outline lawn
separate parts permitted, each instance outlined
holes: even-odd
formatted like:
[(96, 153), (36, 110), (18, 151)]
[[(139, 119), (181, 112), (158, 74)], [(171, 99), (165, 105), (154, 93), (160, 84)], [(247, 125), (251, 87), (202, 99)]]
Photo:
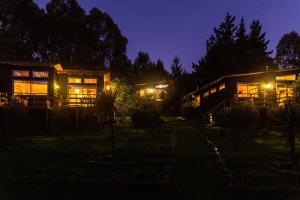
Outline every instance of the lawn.
[[(289, 163), (289, 152), (284, 138), (286, 133), (282, 130), (270, 129), (261, 130), (233, 129), (227, 129), (224, 135), (220, 134), (218, 128), (203, 128), (202, 132), (216, 144), (219, 150), (225, 157), (227, 162), (227, 166), (233, 174), (237, 174), (237, 176), (249, 175), (257, 179), (253, 182), (254, 186), (273, 187), (278, 187), (288, 189), (291, 185), (295, 186), (296, 182), (293, 178), (295, 175), (288, 173), (283, 173), (283, 169), (277, 166), (282, 165)], [(300, 147), (300, 142), (298, 138), (297, 143), (297, 150), (299, 153)]]
[[(151, 199), (155, 198), (190, 199), (204, 197), (208, 199), (221, 196), (225, 186), (224, 176), (216, 166), (215, 161), (205, 142), (200, 136), (198, 127), (192, 125), (180, 117), (164, 117), (164, 123), (161, 127), (145, 128), (134, 128), (130, 123), (119, 124), (115, 126), (116, 144), (117, 148), (115, 162), (109, 160), (111, 149), (109, 129), (102, 132), (95, 131), (72, 133), (73, 136), (68, 133), (55, 133), (60, 136), (51, 135), (43, 136), (1, 138), (0, 151), (0, 174), (11, 174), (11, 178), (16, 178), (9, 185), (5, 184), (0, 189), (0, 196), (5, 194), (10, 199), (17, 199), (21, 196), (41, 198), (48, 194), (52, 199), (66, 195), (66, 199), (75, 199), (83, 195), (98, 197), (100, 191), (103, 196), (115, 195), (115, 197), (130, 196), (134, 199)], [(139, 175), (144, 173), (152, 179), (162, 175), (168, 174), (167, 178), (161, 177), (166, 182), (146, 182), (146, 186), (140, 182), (129, 183), (119, 182), (113, 184), (94, 181), (98, 178), (99, 173), (106, 175), (122, 173)], [(40, 173), (48, 173), (47, 169), (55, 174), (46, 175), (40, 182), (40, 177), (33, 176), (33, 182), (27, 177), (26, 173), (33, 169), (38, 169)], [(66, 174), (73, 174), (80, 171), (81, 181), (76, 181), (76, 177), (70, 177), (73, 181), (67, 183), (58, 181), (66, 179)], [(25, 168), (25, 178), (12, 175), (18, 173)], [(74, 191), (78, 195), (69, 196), (64, 193)], [(101, 187), (97, 187), (100, 183)]]

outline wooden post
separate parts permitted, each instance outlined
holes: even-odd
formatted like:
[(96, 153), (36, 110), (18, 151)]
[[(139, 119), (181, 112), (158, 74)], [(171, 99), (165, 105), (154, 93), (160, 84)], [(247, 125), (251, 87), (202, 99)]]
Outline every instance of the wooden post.
[(75, 109), (76, 111), (76, 115), (75, 113), (76, 117), (76, 128), (78, 131), (79, 125), (79, 113), (77, 105)]

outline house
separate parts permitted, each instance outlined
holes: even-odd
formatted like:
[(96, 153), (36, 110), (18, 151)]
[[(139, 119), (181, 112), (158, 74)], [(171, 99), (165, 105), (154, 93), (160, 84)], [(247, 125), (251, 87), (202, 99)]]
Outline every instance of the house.
[(294, 68), (292, 69), (272, 70), (268, 71), (242, 74), (235, 74), (223, 76), (204, 85), (200, 88), (186, 95), (183, 100), (187, 102), (191, 102), (199, 109), (202, 114), (208, 114), (212, 113), (219, 108), (223, 106), (230, 105), (231, 103), (243, 101), (250, 101), (259, 106), (267, 106), (282, 105), (286, 100), (294, 97), (294, 83), (298, 78), (300, 72), (300, 68)]
[(68, 67), (64, 67), (60, 64), (38, 63), (14, 62), (8, 62), (0, 61), (0, 107), (2, 102), (8, 102), (13, 100), (22, 103), (27, 106), (36, 107), (57, 107), (61, 106), (74, 107), (84, 107), (93, 106), (98, 93), (104, 90), (110, 83), (110, 73), (107, 71), (87, 70), (83, 69), (69, 69)]
[(159, 81), (157, 82), (152, 82), (136, 84), (137, 91), (139, 96), (142, 98), (147, 98), (158, 102), (162, 102), (164, 99), (167, 93), (168, 88), (170, 84), (170, 82), (168, 81)]

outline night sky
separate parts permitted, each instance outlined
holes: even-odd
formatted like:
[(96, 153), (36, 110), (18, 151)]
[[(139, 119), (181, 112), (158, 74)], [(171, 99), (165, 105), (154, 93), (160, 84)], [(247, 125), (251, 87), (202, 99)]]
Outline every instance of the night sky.
[[(82, 7), (87, 11), (96, 6), (101, 10), (109, 14), (119, 26), (124, 36), (128, 38), (129, 42), (128, 47), (128, 57), (133, 60), (136, 56), (137, 52), (141, 50), (149, 53), (152, 59), (156, 59), (161, 58), (165, 64), (166, 68), (170, 69), (170, 64), (175, 55), (179, 56), (186, 70), (191, 71), (192, 62), (196, 62), (205, 53), (205, 44), (207, 39), (212, 32), (214, 26), (218, 26), (227, 12), (237, 17), (238, 22), (243, 15), (246, 21), (247, 27), (252, 19), (259, 19), (263, 25), (264, 32), (267, 32), (267, 37), (270, 41), (269, 50), (274, 50), (281, 36), (285, 33), (293, 30), (300, 33), (300, 0), (79, 0)], [(47, 0), (34, 0), (42, 7), (46, 4)]]

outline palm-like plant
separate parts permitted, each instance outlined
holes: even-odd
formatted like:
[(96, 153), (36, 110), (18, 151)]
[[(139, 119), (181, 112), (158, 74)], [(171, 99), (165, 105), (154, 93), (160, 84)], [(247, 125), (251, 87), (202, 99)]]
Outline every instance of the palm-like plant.
[(295, 169), (297, 165), (296, 152), (296, 130), (297, 122), (299, 118), (300, 114), (300, 105), (291, 101), (286, 101), (288, 102), (285, 102), (284, 106), (278, 107), (275, 111), (274, 117), (278, 122), (287, 126), (288, 128), (287, 136), (285, 138), (289, 147), (292, 164), (293, 168)]
[(115, 117), (119, 112), (118, 92), (119, 91), (114, 90), (110, 90), (108, 91), (102, 92), (98, 97), (96, 101), (95, 112), (96, 115), (100, 124), (106, 126), (104, 125), (109, 124), (111, 136), (111, 144), (112, 150), (111, 154), (113, 158), (114, 157), (116, 148), (115, 146), (114, 127)]

